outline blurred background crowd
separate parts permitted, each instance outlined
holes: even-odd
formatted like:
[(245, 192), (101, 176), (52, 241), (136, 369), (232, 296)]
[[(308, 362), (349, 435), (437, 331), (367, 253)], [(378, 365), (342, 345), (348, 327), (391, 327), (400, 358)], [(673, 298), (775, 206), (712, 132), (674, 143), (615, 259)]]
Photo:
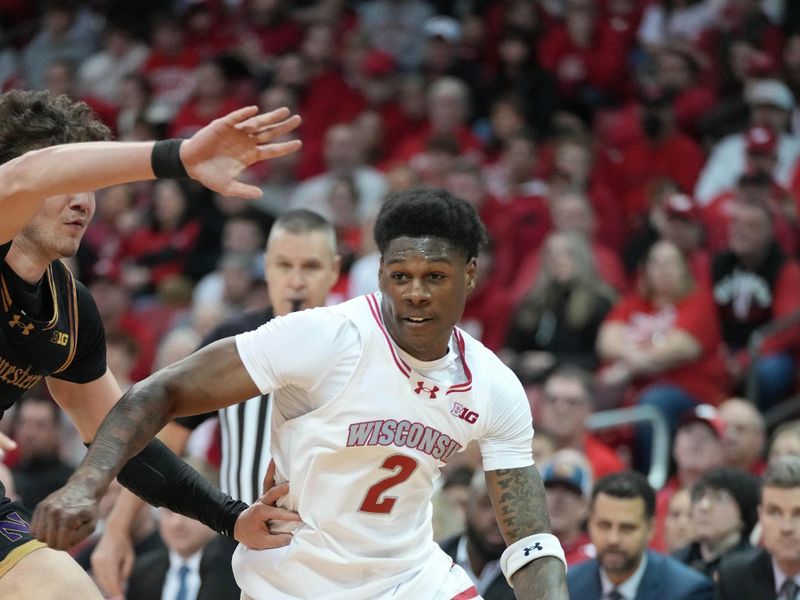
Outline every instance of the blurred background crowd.
[[(301, 152), (253, 167), (244, 176), (265, 191), (258, 202), (220, 197), (188, 182), (163, 180), (100, 190), (96, 215), (72, 267), (94, 296), (106, 328), (109, 366), (124, 387), (192, 352), (207, 333), (232, 315), (268, 307), (262, 251), (272, 222), (288, 209), (307, 208), (327, 217), (336, 228), (344, 269), (328, 300), (332, 303), (376, 290), (378, 255), (371, 238), (371, 222), (385, 196), (416, 185), (444, 187), (476, 206), (492, 238), (479, 259), (480, 279), (459, 325), (500, 355), (526, 385), (534, 417), (536, 459), (545, 480), (552, 523), (572, 563), (591, 558), (596, 549), (585, 528), (593, 480), (631, 468), (645, 474), (656, 489), (654, 549), (675, 553), (693, 567), (712, 575), (711, 558), (749, 541), (757, 515), (759, 477), (773, 456), (800, 455), (798, 362), (800, 341), (800, 4), (791, 0), (137, 0), (0, 1), (0, 88), (47, 89), (86, 101), (121, 141), (185, 137), (236, 107), (256, 103), (263, 111), (286, 106), (303, 116)], [(17, 495), (32, 507), (67, 478), (85, 450), (44, 392), (32, 395), (1, 423), (20, 446), (4, 458)], [(470, 450), (447, 468), (435, 510), (438, 540), (467, 531), (483, 539), (494, 534), (467, 522), (480, 458)], [(192, 435), (189, 453), (214, 467), (219, 464), (219, 428), (211, 421)], [(725, 490), (736, 499), (736, 518), (713, 511), (721, 496), (703, 490)], [(142, 538), (159, 535), (154, 521), (142, 524)]]

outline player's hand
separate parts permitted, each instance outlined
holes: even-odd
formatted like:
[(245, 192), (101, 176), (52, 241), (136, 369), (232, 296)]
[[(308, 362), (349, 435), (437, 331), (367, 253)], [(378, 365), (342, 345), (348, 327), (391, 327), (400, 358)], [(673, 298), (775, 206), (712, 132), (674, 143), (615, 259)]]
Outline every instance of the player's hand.
[(234, 529), (234, 538), (241, 543), (252, 549), (267, 549), (276, 548), (288, 545), (291, 541), (292, 533), (273, 532), (272, 528), (279, 522), (301, 522), (300, 515), (296, 512), (277, 507), (276, 502), (289, 491), (289, 483), (284, 483), (272, 488), (241, 514), (237, 520)]
[(15, 450), (17, 447), (17, 443), (12, 439), (6, 435), (0, 432), (0, 460), (3, 460), (8, 452)]
[(290, 115), (289, 109), (282, 108), (260, 115), (256, 106), (251, 106), (240, 109), (213, 121), (180, 145), (180, 157), (189, 175), (207, 187), (224, 195), (253, 199), (261, 196), (261, 190), (256, 186), (246, 184), (236, 179), (244, 169), (257, 162), (284, 155), (298, 150), (302, 143), (298, 140), (273, 142), (297, 128), (302, 120), (298, 115)]
[(35, 510), (31, 526), (33, 535), (53, 548), (59, 550), (66, 550), (87, 537), (93, 532), (98, 518), (98, 499), (94, 487), (78, 479), (71, 479), (61, 488), (40, 502)]
[(133, 544), (129, 535), (112, 529), (106, 529), (103, 533), (91, 556), (91, 567), (95, 579), (101, 588), (108, 596), (124, 598), (124, 585), (130, 576), (133, 567), (135, 556)]

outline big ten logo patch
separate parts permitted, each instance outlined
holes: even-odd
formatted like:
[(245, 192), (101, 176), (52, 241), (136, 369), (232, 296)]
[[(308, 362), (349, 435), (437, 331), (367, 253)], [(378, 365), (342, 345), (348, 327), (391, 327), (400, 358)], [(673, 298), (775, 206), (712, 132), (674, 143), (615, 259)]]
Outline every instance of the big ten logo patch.
[(29, 523), (16, 511), (0, 517), (0, 535), (12, 542), (18, 541), (26, 535), (30, 535), (30, 528)]
[(473, 424), (478, 420), (479, 414), (457, 402), (454, 402), (450, 412), (452, 415), (471, 424)]
[(62, 346), (66, 346), (69, 340), (69, 336), (67, 333), (55, 331), (52, 336), (50, 342)]

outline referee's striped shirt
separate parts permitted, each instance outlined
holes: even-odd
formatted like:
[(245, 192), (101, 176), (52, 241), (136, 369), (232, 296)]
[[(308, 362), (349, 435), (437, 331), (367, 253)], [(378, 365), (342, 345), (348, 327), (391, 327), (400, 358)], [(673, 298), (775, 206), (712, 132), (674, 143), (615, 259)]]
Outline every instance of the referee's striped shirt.
[[(232, 497), (251, 505), (261, 496), (263, 479), (270, 459), (270, 427), (272, 403), (270, 395), (250, 399), (246, 401), (220, 410), (215, 413), (177, 418), (178, 423), (193, 430), (209, 417), (218, 416), (220, 424), (221, 441), (220, 489)], [(221, 339), (255, 329), (273, 318), (274, 312), (270, 309), (235, 317), (220, 325), (207, 335), (200, 347)]]

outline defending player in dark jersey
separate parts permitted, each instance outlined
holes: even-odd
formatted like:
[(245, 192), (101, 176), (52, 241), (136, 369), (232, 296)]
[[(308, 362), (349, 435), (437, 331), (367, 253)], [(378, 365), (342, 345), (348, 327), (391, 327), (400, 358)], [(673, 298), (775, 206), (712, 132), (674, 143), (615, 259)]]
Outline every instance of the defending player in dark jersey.
[[(90, 444), (103, 417), (122, 394), (106, 363), (104, 334), (98, 311), (90, 295), (58, 259), (74, 255), (95, 210), (93, 189), (161, 177), (190, 177), (223, 194), (251, 198), (259, 196), (261, 191), (235, 179), (251, 163), (296, 150), (300, 142), (270, 143), (299, 125), (299, 117), (291, 117), (285, 108), (262, 116), (251, 106), (216, 120), (186, 141), (120, 143), (107, 141), (110, 131), (99, 123), (86, 105), (63, 96), (14, 90), (0, 97), (0, 299), (0, 411), (4, 411), (44, 377), (55, 402), (71, 417), (84, 441)], [(255, 546), (269, 547), (281, 544), (283, 539), (256, 525), (266, 518), (214, 489), (158, 441), (127, 464), (119, 481), (150, 502), (197, 518), (213, 528)], [(31, 538), (30, 515), (23, 505), (8, 500), (0, 484), (0, 598), (27, 600), (59, 597), (97, 599), (101, 596), (83, 570), (63, 552), (58, 552)], [(280, 509), (263, 505), (270, 512)]]

